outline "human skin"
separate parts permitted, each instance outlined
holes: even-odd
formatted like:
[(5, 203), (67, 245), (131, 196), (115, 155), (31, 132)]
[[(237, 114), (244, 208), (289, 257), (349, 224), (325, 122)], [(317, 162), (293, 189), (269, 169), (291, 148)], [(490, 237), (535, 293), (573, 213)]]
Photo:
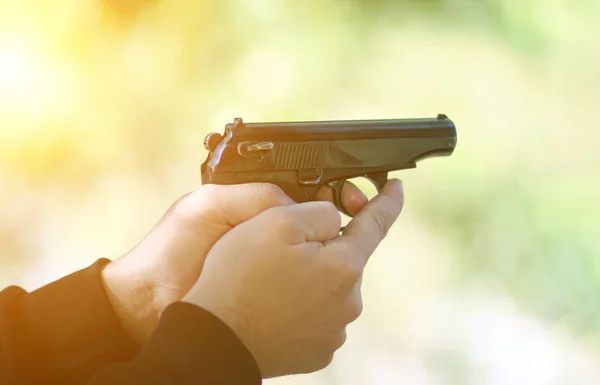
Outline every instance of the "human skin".
[(212, 248), (206, 258), (202, 273), (196, 283), (183, 299), (213, 313), (232, 328), (253, 354), (264, 378), (315, 372), (329, 365), (335, 352), (346, 340), (346, 326), (358, 318), (362, 310), (360, 283), (366, 263), (399, 215), (403, 205), (403, 186), (397, 181), (389, 181), (378, 196), (368, 203), (339, 235), (341, 215), (331, 202), (312, 202), (274, 207), (235, 227), (221, 238)]
[[(124, 327), (134, 339), (142, 344), (155, 328), (162, 312), (171, 303), (182, 300), (198, 279), (202, 271), (207, 254), (218, 240), (235, 227), (272, 208), (296, 204), (276, 185), (256, 183), (230, 186), (204, 185), (178, 199), (140, 243), (122, 257), (106, 266), (102, 273), (104, 287), (116, 314)], [(357, 215), (367, 202), (367, 198), (355, 186), (346, 183), (342, 192), (342, 201), (349, 214)], [(316, 196), (319, 201), (332, 201), (332, 190), (323, 187)]]

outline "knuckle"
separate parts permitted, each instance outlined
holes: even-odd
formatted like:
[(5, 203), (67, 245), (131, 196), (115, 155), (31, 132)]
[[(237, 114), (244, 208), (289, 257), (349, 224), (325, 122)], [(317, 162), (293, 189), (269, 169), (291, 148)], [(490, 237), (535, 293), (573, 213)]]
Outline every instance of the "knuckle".
[(331, 216), (332, 221), (336, 223), (336, 226), (339, 228), (341, 226), (342, 218), (340, 213), (338, 209), (333, 203), (329, 202), (326, 203), (328, 203), (327, 210), (327, 214), (330, 218)]
[(190, 215), (194, 216), (205, 211), (209, 210), (211, 206), (215, 201), (223, 192), (222, 186), (212, 184), (208, 184), (202, 186), (191, 193), (184, 199), (182, 207), (185, 211), (184, 215), (190, 216)]
[(328, 351), (324, 352), (321, 352), (321, 354), (315, 354), (314, 357), (301, 373), (306, 374), (313, 373), (324, 369), (330, 365), (333, 360), (335, 351)]
[(340, 267), (340, 272), (343, 282), (353, 285), (361, 279), (363, 271), (358, 265), (349, 261), (344, 261)]
[(349, 258), (345, 258), (343, 254), (341, 258), (332, 259), (330, 267), (332, 277), (337, 277), (335, 287), (336, 287), (335, 291), (348, 293), (358, 282), (362, 277), (363, 269), (358, 266), (358, 264), (352, 262)]
[(334, 203), (327, 201), (319, 201), (321, 202), (317, 202), (322, 206), (323, 212), (324, 215), (333, 216), (339, 216), (339, 213)]
[(337, 333), (336, 333), (334, 337), (332, 342), (333, 342), (332, 346), (333, 350), (332, 353), (341, 348), (345, 343), (347, 339), (347, 334), (345, 328), (344, 328)]
[(198, 188), (190, 195), (194, 198), (199, 201), (206, 200), (219, 196), (222, 192), (223, 187), (219, 185), (215, 184), (206, 184)]
[(331, 202), (326, 201), (314, 202), (319, 205), (320, 210), (320, 214), (324, 221), (333, 229), (338, 231), (341, 226), (342, 219), (340, 214), (338, 210), (335, 205)]
[(267, 183), (257, 183), (256, 186), (259, 198), (264, 202), (271, 204), (284, 204), (287, 200), (287, 196), (282, 189), (278, 186), (273, 184)]
[(278, 207), (277, 207), (270, 210), (271, 222), (275, 225), (272, 227), (287, 230), (294, 226), (295, 221), (295, 217), (289, 212)]
[(316, 371), (321, 370), (329, 366), (332, 362), (336, 351), (340, 349), (345, 343), (347, 338), (345, 328), (340, 329), (342, 330), (337, 330), (328, 335), (328, 338), (322, 341), (316, 355), (311, 370)]
[(391, 225), (391, 220), (388, 214), (384, 211), (374, 211), (372, 215), (374, 225), (377, 231), (383, 239), (387, 235), (390, 229)]
[(348, 321), (349, 323), (353, 322), (360, 317), (363, 311), (363, 302), (359, 292), (358, 295), (353, 295), (349, 301), (349, 303), (347, 312), (348, 314)]
[(330, 331), (327, 335), (323, 335), (320, 339), (313, 341), (316, 343), (310, 352), (310, 356), (303, 360), (304, 364), (300, 372), (303, 373), (312, 373), (323, 369), (329, 366), (332, 362), (336, 351), (340, 349), (345, 343), (347, 339), (347, 335), (344, 324), (342, 328), (330, 330)]
[(169, 210), (169, 214), (174, 216), (176, 222), (184, 224), (195, 223), (199, 218), (207, 209), (207, 204), (210, 198), (206, 196), (214, 189), (210, 184), (199, 188), (179, 198), (174, 202)]

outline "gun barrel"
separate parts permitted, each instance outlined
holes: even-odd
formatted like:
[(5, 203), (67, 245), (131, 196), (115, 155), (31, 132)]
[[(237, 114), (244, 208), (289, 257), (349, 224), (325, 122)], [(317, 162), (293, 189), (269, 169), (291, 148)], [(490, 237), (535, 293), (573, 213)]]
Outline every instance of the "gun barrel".
[(303, 140), (358, 139), (397, 138), (416, 138), (456, 136), (455, 124), (445, 115), (441, 114), (435, 118), (413, 119), (363, 120), (287, 122), (245, 123), (235, 127), (235, 133), (234, 137), (236, 141), (252, 140), (254, 138), (267, 137), (273, 139), (283, 139), (301, 135)]

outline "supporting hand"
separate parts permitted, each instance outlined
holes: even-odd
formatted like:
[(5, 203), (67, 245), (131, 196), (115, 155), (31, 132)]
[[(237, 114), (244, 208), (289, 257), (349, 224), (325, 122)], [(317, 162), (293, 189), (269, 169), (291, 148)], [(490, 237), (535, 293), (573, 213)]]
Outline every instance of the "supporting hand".
[(183, 300), (205, 308), (220, 318), (234, 330), (254, 355), (265, 378), (291, 374), (307, 373), (322, 369), (330, 363), (334, 352), (345, 342), (345, 327), (358, 317), (362, 308), (360, 282), (365, 265), (400, 213), (403, 205), (403, 190), (400, 181), (389, 181), (381, 193), (358, 213), (340, 236), (339, 231), (341, 220), (340, 214), (330, 202), (315, 202), (280, 206), (269, 209), (231, 230), (216, 243), (208, 255), (200, 278)]

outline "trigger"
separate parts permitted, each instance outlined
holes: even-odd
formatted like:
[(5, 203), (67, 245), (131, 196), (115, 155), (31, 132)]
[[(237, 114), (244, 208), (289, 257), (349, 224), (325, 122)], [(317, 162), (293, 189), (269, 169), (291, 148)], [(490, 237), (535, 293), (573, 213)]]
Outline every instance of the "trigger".
[(365, 177), (372, 181), (375, 186), (377, 190), (377, 193), (380, 193), (386, 183), (387, 183), (388, 179), (388, 173), (386, 172), (382, 172), (384, 173), (368, 174)]
[(342, 200), (342, 192), (345, 180), (335, 181), (328, 183), (328, 185), (333, 191), (333, 203), (340, 212), (352, 218), (352, 215), (347, 212), (343, 205)]

